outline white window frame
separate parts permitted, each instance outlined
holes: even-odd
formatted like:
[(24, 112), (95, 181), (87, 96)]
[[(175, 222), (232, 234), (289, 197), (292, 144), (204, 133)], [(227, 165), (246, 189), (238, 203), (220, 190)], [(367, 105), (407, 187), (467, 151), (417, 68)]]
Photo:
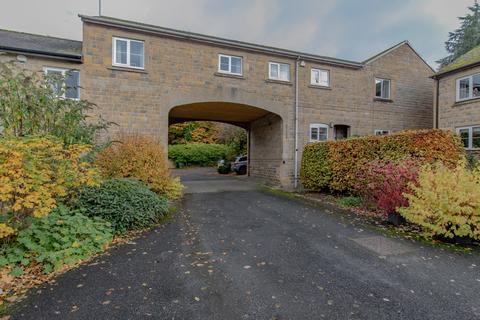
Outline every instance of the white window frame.
[[(326, 69), (316, 68), (311, 68), (311, 71), (310, 76), (311, 80), (310, 84), (314, 86), (322, 87), (326, 87), (326, 88), (330, 87), (330, 70)], [(320, 72), (318, 73), (325, 72), (327, 73), (327, 83), (326, 85), (315, 83), (313, 80), (313, 73), (316, 72)]]
[[(291, 78), (290, 71), (290, 64), (286, 63), (273, 62), (269, 62), (268, 73), (268, 78), (271, 80), (281, 81), (286, 82), (290, 82), (290, 76)], [(288, 68), (287, 79), (282, 79), (280, 76), (281, 72), (280, 71), (282, 65), (287, 66)], [(278, 70), (278, 77), (272, 77), (271, 74), (271, 70), (272, 66), (277, 66)]]
[[(136, 69), (143, 70), (145, 69), (145, 41), (141, 40), (131, 39), (119, 37), (112, 37), (112, 65), (120, 67)], [(142, 67), (132, 66), (130, 65), (131, 53), (131, 42), (135, 42), (142, 43), (143, 47), (143, 57), (142, 59), (143, 65)], [(127, 62), (124, 64), (125, 63), (120, 63), (116, 61), (116, 41), (118, 40), (127, 42), (127, 50), (126, 54), (127, 58)]]
[[(321, 123), (311, 123), (309, 127), (309, 142), (316, 142), (327, 141), (329, 137), (329, 125)], [(327, 133), (326, 132), (326, 136), (325, 140), (320, 140), (320, 134), (318, 134), (318, 139), (312, 139), (312, 129), (314, 128), (318, 129), (318, 131), (319, 133), (320, 129), (319, 131), (320, 128), (325, 128)]]
[[(480, 96), (474, 97), (473, 94), (473, 77), (478, 76), (480, 76), (480, 73), (476, 73), (478, 74), (474, 74), (456, 79), (456, 102), (466, 101), (468, 100), (479, 99), (480, 97)], [(469, 88), (468, 97), (464, 98), (460, 98), (460, 83), (462, 80), (466, 80), (467, 78), (469, 81)]]
[[(480, 125), (473, 125), (471, 126), (460, 127), (456, 128), (456, 131), (459, 136), (460, 135), (460, 131), (463, 130), (468, 130), (468, 135), (469, 133), (468, 140), (468, 147), (467, 147), (464, 149), (471, 150), (475, 150), (480, 149), (480, 148), (474, 148), (473, 145), (473, 129), (476, 128), (480, 128)], [(463, 145), (463, 142), (462, 143)]]
[[(224, 54), (219, 54), (218, 57), (218, 71), (219, 73), (228, 74), (239, 76), (243, 76), (243, 57), (239, 56), (228, 55)], [(232, 72), (232, 58), (236, 58), (240, 59), (241, 62), (240, 67), (240, 73)], [(222, 70), (221, 69), (221, 60), (222, 56), (224, 58), (228, 58), (229, 69), (228, 71)]]
[(391, 130), (383, 129), (375, 129), (374, 132), (375, 135), (378, 136), (387, 135), (391, 134)]
[(47, 76), (49, 70), (59, 72), (61, 72), (62, 77), (66, 78), (66, 73), (71, 71), (79, 73), (78, 74), (78, 87), (76, 88), (78, 93), (78, 97), (76, 98), (67, 98), (66, 95), (66, 81), (63, 81), (63, 95), (59, 96), (58, 97), (58, 98), (75, 100), (80, 100), (81, 96), (80, 84), (81, 78), (81, 74), (79, 70), (74, 69), (70, 69), (55, 67), (49, 67), (47, 66), (43, 68), (43, 69), (45, 76)]
[[(375, 84), (374, 82), (375, 88), (375, 98), (380, 99), (386, 100), (390, 100), (392, 92), (391, 79), (375, 77)], [(389, 92), (388, 97), (384, 97), (383, 94), (384, 87), (383, 84), (384, 81), (388, 81)], [(377, 81), (381, 81), (381, 95), (379, 96), (376, 95), (376, 89)]]

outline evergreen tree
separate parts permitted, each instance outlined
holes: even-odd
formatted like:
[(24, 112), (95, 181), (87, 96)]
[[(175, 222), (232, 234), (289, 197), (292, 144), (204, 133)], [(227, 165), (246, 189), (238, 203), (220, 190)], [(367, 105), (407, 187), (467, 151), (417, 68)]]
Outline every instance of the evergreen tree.
[(476, 0), (473, 6), (469, 7), (469, 13), (463, 17), (459, 17), (460, 23), (460, 27), (454, 31), (449, 33), (448, 39), (445, 43), (446, 50), (449, 54), (448, 56), (437, 61), (440, 65), (442, 67), (450, 63), (459, 57), (472, 49), (478, 45), (480, 45), (480, 6)]

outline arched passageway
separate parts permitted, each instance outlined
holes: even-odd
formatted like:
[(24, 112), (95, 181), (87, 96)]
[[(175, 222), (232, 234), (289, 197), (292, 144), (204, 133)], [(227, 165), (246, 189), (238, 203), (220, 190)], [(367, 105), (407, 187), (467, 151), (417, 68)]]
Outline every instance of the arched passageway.
[(284, 136), (283, 121), (281, 116), (265, 109), (245, 104), (226, 102), (197, 102), (172, 107), (169, 111), (168, 125), (189, 121), (213, 121), (231, 124), (241, 127), (247, 130), (248, 142), (248, 174), (253, 177), (259, 178), (271, 184), (278, 185), (282, 185), (285, 179), (283, 154), (284, 148)]

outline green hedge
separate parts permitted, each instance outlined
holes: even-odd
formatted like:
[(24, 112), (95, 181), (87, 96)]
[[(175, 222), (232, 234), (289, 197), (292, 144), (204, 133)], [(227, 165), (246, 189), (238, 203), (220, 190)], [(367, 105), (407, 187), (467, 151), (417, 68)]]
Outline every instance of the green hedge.
[(449, 166), (454, 166), (457, 162), (465, 157), (465, 152), (457, 135), (450, 131), (434, 129), (432, 130), (409, 130), (386, 136), (370, 136), (337, 141), (320, 142), (306, 145), (302, 157), (301, 174), (301, 181), (306, 189), (318, 191), (325, 190), (336, 192), (353, 193), (358, 173), (364, 170), (367, 164), (372, 161), (385, 159), (396, 160), (407, 158), (411, 158), (420, 165), (426, 163), (440, 161)]
[(114, 178), (104, 181), (100, 187), (89, 187), (84, 189), (79, 196), (77, 202), (77, 206), (87, 215), (91, 217), (99, 217), (111, 223), (116, 233), (123, 233), (129, 230), (146, 228), (159, 221), (168, 211), (168, 203), (166, 198), (159, 196), (150, 190), (141, 182), (136, 180), (120, 178)]
[(231, 146), (220, 144), (178, 144), (178, 145), (169, 145), (168, 155), (169, 159), (175, 163), (176, 167), (195, 166), (211, 166), (217, 164), (218, 160), (226, 158), (232, 153)]

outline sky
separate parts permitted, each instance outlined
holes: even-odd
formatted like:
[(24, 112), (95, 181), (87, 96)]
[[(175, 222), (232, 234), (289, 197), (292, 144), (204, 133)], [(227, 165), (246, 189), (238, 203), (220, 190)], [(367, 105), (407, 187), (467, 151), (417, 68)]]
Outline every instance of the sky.
[[(167, 27), (305, 52), (357, 61), (362, 61), (391, 46), (406, 39), (432, 67), (436, 67), (435, 61), (446, 55), (444, 44), (449, 32), (457, 28), (459, 24), (457, 17), (465, 15), (467, 8), (475, 0), (240, 0), (102, 0), (102, 15), (131, 20)], [(72, 39), (81, 40), (82, 34), (81, 22), (77, 14), (98, 15), (98, 0), (0, 0), (0, 28)]]

